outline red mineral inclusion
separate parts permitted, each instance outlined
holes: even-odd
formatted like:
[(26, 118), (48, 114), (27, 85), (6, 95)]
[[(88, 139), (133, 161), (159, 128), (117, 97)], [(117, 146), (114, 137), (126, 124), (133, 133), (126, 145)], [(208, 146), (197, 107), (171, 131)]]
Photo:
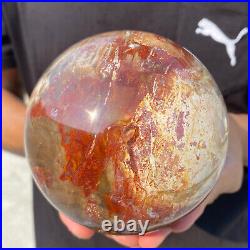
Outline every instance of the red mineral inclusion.
[[(175, 149), (182, 150), (185, 146), (185, 130), (188, 126), (189, 106), (185, 105), (192, 92), (192, 85), (185, 85), (184, 92), (180, 87), (182, 81), (192, 81), (201, 79), (207, 72), (191, 54), (171, 41), (150, 33), (123, 31), (107, 33), (87, 39), (73, 47), (55, 62), (41, 79), (32, 97), (32, 102), (29, 109), (26, 130), (26, 148), (38, 184), (45, 186), (48, 198), (55, 193), (63, 195), (61, 187), (67, 184), (72, 194), (78, 193), (79, 198), (73, 207), (81, 214), (77, 221), (85, 225), (85, 219), (99, 224), (101, 220), (117, 215), (126, 221), (130, 219), (149, 219), (153, 228), (175, 213), (179, 216), (181, 210), (190, 199), (190, 193), (185, 190), (191, 186), (188, 172), (180, 159), (181, 155)], [(49, 155), (48, 159), (41, 159), (37, 156), (45, 151)], [(51, 202), (62, 210), (58, 197)], [(42, 142), (49, 136), (52, 144)], [(190, 148), (198, 145), (193, 141), (188, 144)], [(167, 115), (163, 114), (173, 106), (173, 110)], [(177, 95), (180, 103), (175, 108)], [(164, 138), (163, 133), (169, 133), (169, 138)], [(168, 190), (161, 190), (165, 184)], [(191, 187), (196, 191), (199, 186)], [(46, 173), (51, 173), (49, 180)], [(155, 177), (159, 172), (161, 177)], [(171, 197), (177, 197), (174, 202)], [(161, 119), (166, 119), (165, 124)]]
[(46, 169), (39, 167), (33, 167), (32, 170), (35, 177), (38, 181), (41, 186), (43, 186), (50, 187), (51, 185), (51, 179), (50, 175), (46, 170)]
[(184, 129), (183, 125), (184, 121), (184, 112), (180, 112), (178, 118), (176, 130), (177, 138), (179, 141), (184, 135)]

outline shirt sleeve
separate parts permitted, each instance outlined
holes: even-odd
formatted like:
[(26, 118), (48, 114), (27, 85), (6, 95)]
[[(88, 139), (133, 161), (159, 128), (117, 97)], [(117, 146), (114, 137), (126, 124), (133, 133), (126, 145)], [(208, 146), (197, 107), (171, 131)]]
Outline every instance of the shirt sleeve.
[(10, 38), (8, 34), (7, 28), (4, 21), (4, 17), (2, 20), (2, 67), (5, 68), (12, 68), (16, 67), (16, 62), (13, 49)]

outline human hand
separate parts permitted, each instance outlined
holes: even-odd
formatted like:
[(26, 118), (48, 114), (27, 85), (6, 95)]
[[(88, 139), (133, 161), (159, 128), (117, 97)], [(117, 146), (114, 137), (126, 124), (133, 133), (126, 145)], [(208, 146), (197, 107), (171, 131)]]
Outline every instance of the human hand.
[[(152, 232), (148, 233), (143, 236), (134, 235), (126, 236), (105, 235), (108, 237), (118, 242), (119, 244), (130, 247), (158, 247), (170, 233), (180, 233), (189, 229), (202, 214), (207, 206), (212, 203), (222, 194), (229, 193), (233, 193), (239, 190), (241, 186), (243, 174), (243, 146), (241, 132), (241, 128), (238, 124), (237, 119), (237, 115), (233, 115), (229, 114), (229, 142), (227, 155), (225, 164), (218, 181), (213, 189), (205, 200), (196, 208), (192, 212), (175, 222), (165, 228)], [(88, 239), (92, 237), (95, 231), (89, 229), (74, 222), (64, 215), (60, 213), (60, 218), (72, 234), (79, 238)]]

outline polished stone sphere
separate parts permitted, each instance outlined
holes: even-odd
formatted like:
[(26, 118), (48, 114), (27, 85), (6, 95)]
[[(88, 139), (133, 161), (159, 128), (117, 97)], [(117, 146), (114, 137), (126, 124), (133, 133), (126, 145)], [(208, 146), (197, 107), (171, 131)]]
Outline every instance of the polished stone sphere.
[(52, 205), (80, 224), (99, 230), (104, 219), (113, 220), (114, 216), (125, 221), (134, 220), (150, 221), (148, 232), (170, 223), (187, 214), (199, 204), (209, 193), (214, 186), (222, 170), (226, 155), (228, 138), (227, 112), (220, 92), (213, 78), (200, 61), (185, 49), (170, 40), (154, 34), (135, 31), (115, 31), (94, 36), (83, 40), (71, 47), (55, 60), (39, 80), (31, 98), (27, 113), (25, 133), (25, 142), (26, 152), (36, 183), (44, 195)]

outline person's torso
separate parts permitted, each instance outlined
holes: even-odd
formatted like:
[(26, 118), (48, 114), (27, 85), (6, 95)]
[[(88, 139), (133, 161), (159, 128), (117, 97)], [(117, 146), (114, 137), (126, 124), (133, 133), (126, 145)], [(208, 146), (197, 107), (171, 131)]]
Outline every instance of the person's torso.
[[(225, 98), (231, 94), (236, 93), (247, 85), (247, 35), (243, 33), (241, 39), (234, 44), (234, 40), (242, 29), (247, 26), (247, 4), (241, 3), (226, 3), (222, 4), (196, 3), (96, 3), (23, 3), (6, 5), (4, 11), (7, 17), (7, 24), (14, 46), (16, 59), (28, 92), (30, 93), (43, 72), (56, 57), (67, 48), (78, 41), (95, 34), (112, 30), (138, 30), (156, 33), (172, 39), (188, 49), (203, 62), (213, 75)], [(242, 103), (240, 112), (244, 112), (246, 108)], [(235, 66), (231, 65), (233, 59), (236, 59)]]
[[(248, 59), (247, 42), (247, 36), (244, 32), (247, 25), (247, 3), (143, 3), (9, 3), (4, 5), (4, 12), (5, 22), (12, 42), (18, 69), (21, 75), (27, 91), (31, 93), (38, 79), (53, 60), (67, 48), (80, 40), (95, 34), (112, 30), (136, 30), (147, 31), (159, 34), (177, 42), (188, 49), (202, 61), (214, 77), (222, 92), (229, 110), (239, 112), (247, 112), (247, 63)], [(34, 187), (34, 201), (37, 242), (38, 246), (82, 246), (82, 242), (78, 241), (68, 234), (57, 218), (57, 214), (41, 195), (38, 190)], [(237, 204), (226, 202), (227, 212), (223, 212), (225, 216), (221, 218), (224, 223), (227, 216), (229, 222), (233, 220), (232, 215), (233, 205), (237, 214), (246, 206), (247, 194), (247, 185), (245, 185), (241, 199), (237, 193)], [(223, 231), (221, 227), (217, 229), (219, 219), (212, 210), (214, 224), (210, 223), (215, 231)], [(217, 211), (226, 205), (224, 201), (222, 206), (210, 206)], [(101, 239), (95, 244), (103, 245)], [(209, 217), (203, 216), (206, 223)], [(52, 228), (47, 228), (49, 222)]]

